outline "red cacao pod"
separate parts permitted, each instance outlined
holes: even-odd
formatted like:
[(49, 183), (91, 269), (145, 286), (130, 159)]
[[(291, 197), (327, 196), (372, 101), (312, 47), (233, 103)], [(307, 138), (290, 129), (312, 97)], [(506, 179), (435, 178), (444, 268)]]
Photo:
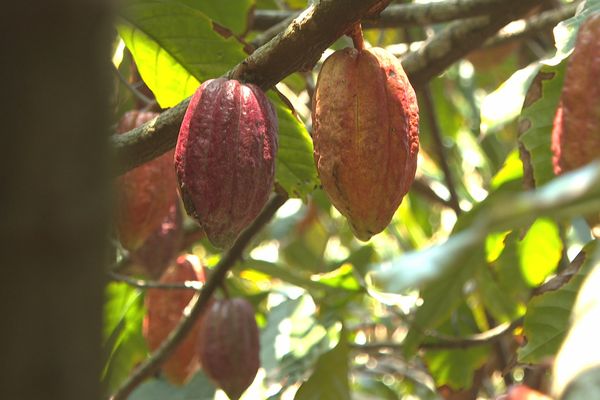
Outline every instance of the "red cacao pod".
[[(124, 248), (131, 251), (138, 249), (143, 243), (160, 225), (164, 218), (168, 215), (170, 207), (176, 200), (176, 182), (174, 169), (172, 163), (173, 152), (171, 151), (120, 176), (117, 180), (117, 210), (116, 223), (120, 241)], [(135, 110), (126, 113), (122, 118), (116, 130), (120, 133), (124, 133), (156, 117), (158, 113)]]
[(250, 385), (253, 381), (260, 366), (259, 355), (260, 349), (258, 328), (256, 322), (252, 305), (244, 299), (236, 298), (234, 299), (216, 300), (203, 316), (203, 321), (200, 331), (198, 353), (204, 373), (211, 379), (233, 400), (237, 400)]
[[(151, 351), (156, 350), (178, 324), (186, 308), (193, 297), (194, 291), (187, 289), (149, 289), (146, 295), (145, 301), (147, 312), (143, 322), (143, 334)], [(165, 376), (172, 384), (184, 384), (199, 367), (198, 357), (196, 352), (198, 335), (203, 319), (199, 319), (192, 330), (178, 346), (174, 352), (162, 367)], [(165, 283), (180, 283), (186, 281), (198, 281), (205, 282), (205, 277), (196, 257), (190, 255), (178, 257), (176, 262), (167, 269), (158, 282)]]
[(175, 260), (179, 251), (183, 237), (183, 221), (179, 203), (177, 200), (170, 208), (168, 214), (157, 229), (146, 239), (140, 248), (131, 253), (131, 257), (135, 264), (141, 268), (143, 274), (148, 276), (153, 279), (158, 279), (169, 265)]
[(239, 234), (259, 213), (267, 201), (273, 187), (275, 156), (278, 145), (278, 124), (274, 108), (261, 89), (256, 86), (222, 78), (205, 81), (193, 95), (182, 123), (175, 152), (175, 163), (181, 194), (187, 213), (201, 225), (210, 241), (217, 247), (229, 247)]
[(590, 17), (581, 25), (577, 38), (575, 47), (568, 63), (559, 106), (554, 121), (552, 136), (553, 164), (555, 175), (581, 167), (600, 156), (600, 39), (600, 13)]
[(399, 61), (383, 49), (375, 48), (361, 50), (347, 48), (335, 52), (323, 64), (314, 93), (312, 110), (314, 151), (315, 161), (323, 187), (332, 203), (348, 220), (356, 237), (365, 241), (386, 228), (415, 177), (419, 144), (418, 137), (418, 106), (415, 94)]

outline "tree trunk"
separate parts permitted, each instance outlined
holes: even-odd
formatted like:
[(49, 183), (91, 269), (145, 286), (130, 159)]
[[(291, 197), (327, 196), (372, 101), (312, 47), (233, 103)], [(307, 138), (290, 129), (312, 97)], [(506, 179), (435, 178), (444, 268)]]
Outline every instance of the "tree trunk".
[(98, 399), (101, 393), (99, 381), (102, 363), (102, 311), (109, 219), (109, 100), (111, 81), (109, 65), (111, 44), (111, 5), (109, 1), (64, 0), (31, 2), (13, 0), (3, 4), (0, 19), (1, 78), (0, 97), (3, 103), (1, 108), (2, 152), (0, 159), (0, 264), (2, 271), (0, 282), (0, 361), (0, 398), (9, 400)]

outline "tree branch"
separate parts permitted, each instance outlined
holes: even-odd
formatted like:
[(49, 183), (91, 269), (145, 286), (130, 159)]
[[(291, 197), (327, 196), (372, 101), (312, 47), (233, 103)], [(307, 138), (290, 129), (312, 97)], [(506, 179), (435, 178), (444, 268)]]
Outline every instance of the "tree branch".
[(116, 391), (110, 400), (125, 400), (135, 388), (147, 378), (158, 370), (160, 366), (172, 353), (177, 346), (191, 330), (195, 322), (203, 312), (216, 288), (221, 285), (230, 269), (241, 256), (245, 248), (256, 234), (267, 224), (276, 212), (287, 200), (287, 195), (276, 194), (267, 204), (255, 220), (240, 235), (233, 245), (223, 256), (213, 270), (208, 280), (192, 301), (193, 305), (188, 315), (182, 317), (178, 325), (161, 344), (159, 348), (143, 363), (139, 365), (123, 384)]
[[(386, 28), (410, 25), (427, 25), (460, 19), (492, 14), (503, 4), (505, 0), (447, 0), (442, 2), (430, 3), (413, 3), (397, 5), (392, 5), (382, 12), (378, 18), (363, 20), (363, 28)], [(275, 25), (289, 18), (296, 18), (300, 12), (273, 10), (255, 10), (250, 30), (264, 31), (270, 29)]]
[[(322, 0), (315, 6), (311, 6), (290, 24), (288, 28), (256, 51), (233, 70), (242, 69), (241, 75), (245, 81), (252, 82), (266, 90), (291, 73), (309, 68), (333, 42), (359, 20), (372, 12), (373, 8), (382, 7), (388, 1), (366, 0)], [(481, 17), (452, 24), (445, 30), (428, 41), (417, 51), (408, 55), (403, 61), (403, 65), (413, 85), (417, 90), (427, 81), (480, 45), (502, 27), (543, 0), (502, 0), (502, 12), (490, 17)], [(116, 153), (117, 165), (116, 174), (121, 174), (168, 151), (175, 146), (180, 125), (189, 102), (188, 98), (151, 121), (124, 134), (114, 135), (109, 139)]]
[(403, 59), (402, 63), (409, 76), (410, 81), (415, 88), (421, 88), (428, 80), (442, 72), (450, 65), (481, 45), (501, 28), (513, 20), (524, 14), (535, 5), (542, 3), (542, 0), (506, 0), (494, 15), (479, 17), (451, 23), (443, 31), (426, 41), (424, 45), (414, 52), (410, 53)]

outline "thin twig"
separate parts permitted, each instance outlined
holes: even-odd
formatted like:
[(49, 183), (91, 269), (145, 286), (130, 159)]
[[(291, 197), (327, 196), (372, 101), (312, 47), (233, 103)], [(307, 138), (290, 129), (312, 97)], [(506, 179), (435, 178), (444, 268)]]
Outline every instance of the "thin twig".
[(139, 384), (158, 370), (160, 366), (172, 353), (177, 346), (191, 330), (195, 322), (203, 312), (216, 289), (220, 286), (229, 271), (241, 256), (244, 250), (253, 238), (271, 219), (276, 212), (287, 200), (287, 196), (277, 193), (268, 203), (251, 225), (243, 231), (233, 245), (223, 256), (215, 267), (205, 285), (192, 300), (193, 304), (188, 315), (183, 316), (178, 325), (161, 344), (157, 350), (143, 363), (136, 368), (110, 399), (115, 400), (125, 400)]
[(122, 282), (139, 289), (175, 289), (199, 290), (203, 287), (203, 283), (199, 281), (187, 281), (179, 283), (164, 283), (155, 281), (132, 278), (132, 277), (111, 271), (109, 271), (108, 275), (111, 280), (118, 282)]
[(153, 106), (157, 104), (156, 101), (146, 96), (129, 82), (127, 80), (113, 64), (113, 70), (121, 83), (126, 86), (129, 91), (137, 98), (141, 101), (147, 106)]
[(420, 178), (416, 178), (411, 186), (411, 190), (429, 200), (444, 206), (447, 207), (452, 208), (450, 201), (439, 196), (427, 183), (424, 179)]

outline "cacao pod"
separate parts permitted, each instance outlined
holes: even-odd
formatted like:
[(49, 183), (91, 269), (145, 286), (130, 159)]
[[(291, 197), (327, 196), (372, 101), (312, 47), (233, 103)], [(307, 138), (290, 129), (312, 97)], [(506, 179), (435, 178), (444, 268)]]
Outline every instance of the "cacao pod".
[(553, 126), (552, 139), (553, 163), (555, 175), (581, 167), (600, 156), (600, 39), (600, 13), (588, 18), (580, 27), (574, 50), (568, 63), (559, 105), (556, 114)]
[[(559, 104), (553, 123), (552, 137), (553, 167), (556, 175), (581, 167), (596, 159), (600, 158), (600, 39), (600, 14), (594, 14), (582, 23), (577, 36), (575, 47), (568, 63)], [(592, 229), (593, 235), (600, 238), (600, 213), (585, 216)]]
[(419, 144), (418, 137), (418, 106), (415, 94), (399, 61), (392, 55), (380, 48), (362, 49), (347, 48), (334, 52), (323, 64), (314, 93), (312, 111), (313, 127), (314, 157), (323, 188), (334, 206), (347, 218), (356, 237), (364, 241), (386, 228), (415, 177)]
[(267, 201), (273, 187), (275, 156), (278, 145), (278, 124), (274, 108), (262, 90), (256, 86), (222, 78), (205, 81), (193, 95), (182, 123), (175, 152), (175, 163), (181, 195), (187, 212), (201, 225), (211, 243), (218, 247), (229, 247), (240, 233), (259, 213)]
[[(117, 180), (117, 207), (116, 224), (120, 241), (124, 248), (130, 251), (138, 249), (143, 243), (160, 225), (163, 220), (168, 214), (170, 208), (176, 200), (176, 181), (174, 169), (172, 163), (173, 152), (171, 151), (120, 176)], [(117, 133), (124, 133), (156, 117), (158, 113), (135, 110), (126, 113), (121, 120), (117, 129)]]
[(144, 242), (140, 248), (131, 253), (131, 257), (135, 264), (141, 267), (143, 274), (148, 276), (153, 279), (158, 279), (169, 265), (176, 259), (183, 237), (183, 223), (179, 203), (177, 200), (171, 207), (168, 214), (161, 224)]
[(256, 322), (252, 305), (243, 298), (215, 300), (212, 305), (204, 314), (199, 336), (199, 343), (198, 352), (204, 373), (212, 380), (233, 400), (237, 400), (252, 383), (260, 366), (259, 355), (260, 349), (258, 328)]
[[(194, 291), (186, 289), (156, 289), (148, 289), (145, 299), (145, 303), (147, 310), (143, 323), (143, 335), (151, 351), (156, 350), (178, 324), (186, 308), (194, 295)], [(196, 352), (198, 335), (203, 319), (199, 319), (192, 330), (178, 346), (168, 360), (163, 364), (162, 369), (166, 378), (173, 384), (184, 384), (199, 367), (198, 357)], [(185, 281), (198, 281), (205, 282), (205, 277), (203, 271), (199, 266), (199, 262), (195, 256), (179, 256), (175, 263), (168, 268), (161, 277), (159, 283), (181, 283)]]

